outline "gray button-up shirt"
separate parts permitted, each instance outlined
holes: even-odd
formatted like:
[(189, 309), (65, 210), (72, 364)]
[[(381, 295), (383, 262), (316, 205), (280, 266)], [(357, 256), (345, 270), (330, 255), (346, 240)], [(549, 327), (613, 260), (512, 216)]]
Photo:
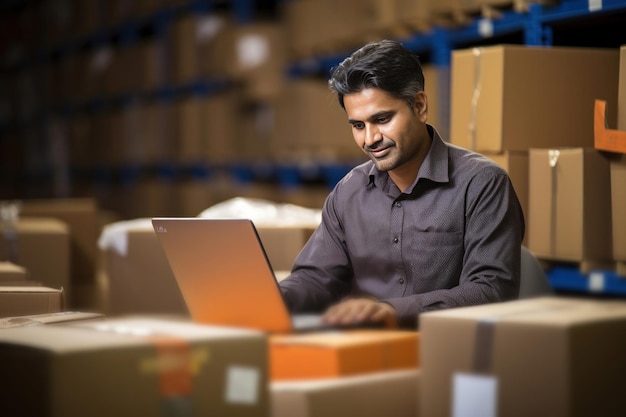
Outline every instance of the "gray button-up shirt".
[(517, 297), (519, 289), (520, 251), (524, 230), (524, 220), (520, 205), (507, 173), (488, 158), (444, 142), (431, 126), (432, 145), (413, 184), (403, 194), (385, 172), (378, 171), (371, 161), (356, 167), (343, 178), (330, 193), (324, 205), (321, 223), (297, 258), (289, 277), (279, 284), (285, 299), (292, 312), (320, 311), (347, 296), (371, 296), (390, 304), (396, 309), (401, 326), (415, 326), (419, 312), (431, 310), (501, 301)]

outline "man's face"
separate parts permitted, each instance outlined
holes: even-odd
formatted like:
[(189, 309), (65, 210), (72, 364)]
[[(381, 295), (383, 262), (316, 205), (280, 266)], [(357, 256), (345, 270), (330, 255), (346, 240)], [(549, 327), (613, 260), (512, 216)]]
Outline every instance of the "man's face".
[[(427, 115), (427, 101), (424, 93), (419, 93), (412, 108), (404, 100), (393, 97), (385, 91), (377, 88), (370, 88), (344, 96), (344, 104), (355, 142), (370, 158), (380, 171), (392, 171), (405, 165), (412, 165), (418, 168), (430, 145), (430, 138), (425, 127)], [(417, 175), (417, 170), (411, 174)]]

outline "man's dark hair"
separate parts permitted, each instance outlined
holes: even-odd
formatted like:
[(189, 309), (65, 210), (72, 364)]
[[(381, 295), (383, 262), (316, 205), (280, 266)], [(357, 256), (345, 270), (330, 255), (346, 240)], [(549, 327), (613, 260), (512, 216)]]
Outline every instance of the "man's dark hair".
[(396, 41), (392, 40), (383, 40), (383, 41), (367, 44), (356, 51), (333, 69), (328, 87), (338, 95), (339, 104), (345, 109), (344, 102), (344, 95), (356, 93), (368, 88), (377, 88), (385, 91), (393, 96), (405, 100), (412, 108), (417, 93), (424, 90), (424, 78), (419, 59), (416, 55)]

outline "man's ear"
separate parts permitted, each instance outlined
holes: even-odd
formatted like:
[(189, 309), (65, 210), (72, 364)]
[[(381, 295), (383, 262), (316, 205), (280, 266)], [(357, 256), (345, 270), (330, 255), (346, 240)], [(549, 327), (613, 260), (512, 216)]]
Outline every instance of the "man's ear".
[(413, 109), (415, 113), (420, 119), (424, 124), (427, 120), (428, 112), (428, 98), (424, 90), (417, 93), (414, 103)]

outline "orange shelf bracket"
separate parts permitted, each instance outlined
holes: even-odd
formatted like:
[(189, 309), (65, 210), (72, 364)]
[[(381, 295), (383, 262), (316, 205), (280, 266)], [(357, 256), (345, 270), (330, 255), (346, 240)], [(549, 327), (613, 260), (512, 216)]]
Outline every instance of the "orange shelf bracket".
[(622, 131), (614, 129), (607, 128), (605, 115), (606, 105), (606, 101), (600, 100), (595, 100), (594, 113), (594, 148), (603, 151), (622, 153), (626, 154), (626, 131)]

